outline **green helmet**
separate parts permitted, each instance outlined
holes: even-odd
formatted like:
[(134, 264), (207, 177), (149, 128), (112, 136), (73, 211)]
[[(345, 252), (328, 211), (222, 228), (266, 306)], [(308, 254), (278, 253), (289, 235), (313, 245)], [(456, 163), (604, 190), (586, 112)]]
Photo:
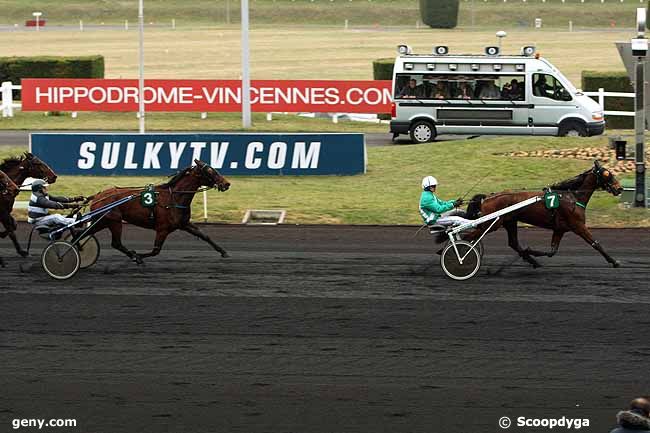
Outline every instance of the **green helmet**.
[(37, 192), (42, 190), (43, 188), (44, 187), (48, 185), (44, 180), (40, 179), (37, 179), (33, 181), (31, 185), (32, 192)]

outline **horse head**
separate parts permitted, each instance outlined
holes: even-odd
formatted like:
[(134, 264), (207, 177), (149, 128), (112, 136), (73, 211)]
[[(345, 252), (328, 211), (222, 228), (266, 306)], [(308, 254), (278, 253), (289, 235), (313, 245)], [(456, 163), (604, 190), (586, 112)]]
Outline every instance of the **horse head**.
[(20, 170), (24, 170), (24, 173), (29, 177), (40, 179), (44, 179), (51, 184), (56, 182), (57, 176), (55, 173), (47, 164), (31, 153), (26, 152), (21, 159)]
[(476, 194), (469, 200), (466, 213), (466, 218), (472, 220), (476, 219), (481, 216), (481, 206), (483, 201), (487, 196), (484, 194)]
[(230, 185), (226, 178), (221, 175), (218, 171), (206, 163), (197, 159), (194, 159), (195, 165), (193, 169), (195, 172), (194, 174), (200, 177), (203, 185), (210, 187), (214, 187), (221, 191), (225, 191), (229, 189)]
[(596, 160), (592, 171), (596, 177), (597, 183), (599, 187), (615, 196), (619, 195), (623, 192), (623, 188), (620, 183), (613, 174), (610, 170), (603, 166)]
[(4, 172), (0, 171), (0, 195), (4, 196), (8, 195), (13, 198), (19, 194), (19, 188)]

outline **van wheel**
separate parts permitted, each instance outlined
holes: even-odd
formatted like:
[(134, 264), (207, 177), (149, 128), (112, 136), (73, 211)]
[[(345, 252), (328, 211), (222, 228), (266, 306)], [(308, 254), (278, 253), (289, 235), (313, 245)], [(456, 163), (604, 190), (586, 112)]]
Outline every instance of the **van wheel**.
[(436, 135), (435, 128), (430, 122), (424, 120), (420, 120), (412, 124), (410, 130), (410, 138), (413, 143), (423, 143), (430, 142), (434, 140)]
[(585, 125), (581, 122), (577, 121), (570, 120), (570, 121), (563, 122), (560, 126), (558, 133), (558, 136), (567, 137), (586, 137), (587, 133)]

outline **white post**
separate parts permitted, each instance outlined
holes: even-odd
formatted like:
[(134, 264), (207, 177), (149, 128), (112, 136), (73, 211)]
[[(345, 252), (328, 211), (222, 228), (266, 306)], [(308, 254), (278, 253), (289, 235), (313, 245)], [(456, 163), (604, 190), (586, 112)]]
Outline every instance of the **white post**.
[(266, 114), (266, 120), (268, 121), (272, 121), (272, 113), (270, 112)]
[(139, 0), (139, 11), (138, 15), (139, 19), (139, 132), (144, 135), (145, 132), (145, 115), (144, 92), (144, 21), (143, 0)]
[(175, 30), (176, 28), (176, 23), (174, 17), (172, 20), (172, 29)]
[(204, 218), (204, 222), (207, 222), (208, 218), (207, 203), (207, 192), (205, 189), (203, 192), (203, 206)]
[(333, 123), (336, 124), (338, 123), (338, 114), (334, 114), (332, 118)]
[(79, 23), (79, 27), (80, 31), (84, 32), (83, 31), (83, 20), (80, 20)]
[(2, 97), (2, 117), (13, 117), (13, 107), (12, 82), (8, 81), (3, 82), (1, 87)]
[(605, 93), (605, 89), (603, 88), (599, 88), (598, 91), (598, 102), (602, 109), (604, 110), (605, 96), (604, 91)]
[(344, 30), (348, 30), (348, 27), (349, 23), (348, 19), (345, 19), (344, 26)]
[(202, 112), (201, 115), (201, 119), (206, 119), (207, 117), (207, 112)]
[(249, 54), (249, 5), (248, 0), (241, 0), (241, 41), (242, 77), (242, 120), (243, 128), (247, 129), (251, 127), (250, 85)]
[(71, 112), (71, 117), (72, 119), (76, 119), (78, 114), (75, 110), (74, 112)]
[(129, 27), (128, 20), (125, 20), (124, 30), (125, 29), (127, 32), (129, 29)]
[(571, 19), (569, 22), (569, 32), (572, 32), (573, 30), (573, 25)]

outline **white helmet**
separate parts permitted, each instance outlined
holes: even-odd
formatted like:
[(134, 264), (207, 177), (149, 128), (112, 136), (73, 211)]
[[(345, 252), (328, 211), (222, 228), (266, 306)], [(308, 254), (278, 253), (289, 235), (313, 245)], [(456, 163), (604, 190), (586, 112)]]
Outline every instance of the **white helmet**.
[(427, 191), (429, 187), (436, 186), (438, 185), (438, 182), (436, 178), (432, 176), (427, 176), (422, 179), (422, 189)]

